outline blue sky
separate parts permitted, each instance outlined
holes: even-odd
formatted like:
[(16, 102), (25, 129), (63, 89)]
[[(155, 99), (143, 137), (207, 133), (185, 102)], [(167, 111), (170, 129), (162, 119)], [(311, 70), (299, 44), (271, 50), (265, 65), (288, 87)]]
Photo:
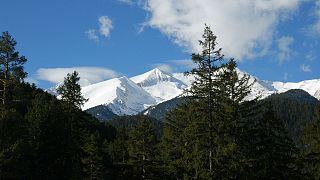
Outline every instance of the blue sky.
[(47, 88), (60, 81), (71, 68), (80, 68), (80, 74), (91, 83), (122, 75), (131, 76), (142, 73), (155, 67), (159, 67), (169, 72), (184, 71), (190, 67), (190, 54), (198, 50), (196, 39), (200, 39), (204, 23), (209, 24), (218, 37), (218, 41), (227, 56), (236, 58), (239, 63), (239, 68), (261, 79), (276, 81), (299, 81), (309, 79), (320, 78), (319, 46), (320, 34), (320, 0), (274, 0), (240, 1), (228, 0), (224, 1), (214, 0), (175, 0), (91, 0), (57, 0), (53, 1), (45, 0), (0, 0), (2, 8), (0, 26), (0, 32), (7, 31), (18, 41), (17, 49), (21, 54), (26, 56), (28, 61), (25, 67), (29, 75), (29, 80), (37, 82), (40, 87)]

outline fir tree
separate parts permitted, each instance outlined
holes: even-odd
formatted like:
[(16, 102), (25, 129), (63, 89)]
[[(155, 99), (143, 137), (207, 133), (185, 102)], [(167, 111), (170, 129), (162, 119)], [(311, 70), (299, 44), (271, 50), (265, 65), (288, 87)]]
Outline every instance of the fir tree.
[(204, 170), (203, 177), (212, 178), (236, 178), (240, 164), (238, 155), (240, 154), (238, 146), (239, 139), (238, 138), (241, 127), (241, 112), (239, 109), (240, 105), (250, 93), (253, 82), (249, 82), (250, 77), (246, 75), (239, 77), (237, 70), (237, 65), (234, 59), (230, 58), (227, 62), (221, 52), (221, 49), (217, 49), (216, 37), (208, 26), (206, 26), (203, 35), (203, 40), (199, 42), (203, 49), (202, 54), (193, 54), (192, 59), (197, 66), (186, 75), (191, 74), (195, 76), (195, 81), (187, 92), (199, 104), (202, 117), (192, 120), (197, 122), (195, 136), (198, 141), (198, 145), (194, 147), (198, 149), (198, 154), (202, 154), (207, 153), (207, 165), (199, 169), (209, 169), (207, 174)]
[(137, 125), (135, 125), (129, 134), (128, 144), (129, 160), (130, 164), (137, 170), (138, 177), (136, 178), (146, 179), (150, 179), (152, 176), (155, 163), (155, 156), (154, 151), (155, 153), (156, 136), (155, 132), (149, 119), (143, 116), (142, 115)]
[(99, 135), (97, 131), (95, 134), (91, 134), (86, 140), (82, 148), (85, 154), (86, 155), (82, 158), (82, 162), (84, 166), (83, 170), (86, 175), (87, 179), (93, 180), (102, 179), (103, 179), (103, 171), (105, 170), (103, 164), (103, 157), (99, 143)]
[(1, 97), (2, 102), (1, 103), (5, 108), (9, 108), (7, 106), (8, 104), (11, 100), (10, 96), (13, 95), (9, 92), (12, 90), (12, 83), (20, 82), (24, 79), (27, 74), (24, 70), (23, 66), (26, 61), (27, 61), (25, 57), (24, 56), (20, 56), (19, 52), (15, 50), (16, 42), (10, 35), (8, 32), (3, 32), (1, 37), (0, 35), (0, 75)]
[(213, 33), (210, 27), (206, 26), (204, 30), (203, 36), (203, 41), (199, 39), (199, 43), (202, 48), (202, 54), (192, 54), (192, 58), (193, 62), (198, 66), (185, 74), (189, 75), (191, 74), (195, 76), (195, 80), (192, 85), (192, 86), (188, 92), (193, 97), (201, 101), (205, 102), (206, 106), (202, 108), (206, 113), (207, 120), (206, 125), (208, 128), (204, 131), (207, 132), (208, 142), (208, 160), (209, 172), (213, 174), (213, 168), (214, 164), (213, 160), (214, 148), (214, 133), (216, 133), (214, 121), (215, 117), (213, 110), (218, 108), (217, 97), (220, 93), (218, 88), (217, 90), (217, 79), (213, 77), (219, 70), (222, 67), (221, 64), (223, 60), (223, 56), (220, 49), (216, 48), (217, 43), (216, 41), (217, 37)]
[(314, 179), (320, 179), (320, 109), (318, 106), (318, 119), (314, 122), (310, 123), (305, 129), (303, 139), (303, 141), (305, 145), (304, 154), (304, 165), (308, 167), (307, 168), (306, 170), (310, 172)]
[(256, 121), (254, 127), (249, 130), (250, 141), (248, 149), (249, 151), (248, 158), (251, 162), (252, 173), (251, 178), (262, 179), (300, 179), (303, 177), (301, 172), (298, 171), (296, 162), (299, 157), (299, 151), (288, 134), (288, 132), (283, 122), (275, 116), (275, 114), (270, 107), (267, 106), (267, 109), (264, 114), (262, 118)]
[(201, 111), (201, 105), (199, 102), (191, 101), (180, 106), (172, 111), (166, 115), (164, 127), (164, 131), (159, 148), (160, 148), (161, 161), (163, 162), (164, 166), (163, 170), (167, 173), (166, 176), (171, 178), (175, 177), (177, 179), (200, 178), (203, 171), (205, 171), (206, 165), (207, 153), (203, 149), (207, 148), (207, 144), (200, 140), (198, 136), (202, 134), (199, 131), (203, 125), (202, 123), (205, 119)]
[(80, 76), (79, 78), (78, 73), (79, 72), (75, 71), (72, 74), (68, 73), (66, 79), (65, 77), (64, 82), (57, 90), (58, 94), (61, 95), (61, 99), (64, 101), (66, 101), (69, 107), (72, 106), (79, 108), (88, 100), (84, 98), (81, 93), (81, 88), (79, 84)]

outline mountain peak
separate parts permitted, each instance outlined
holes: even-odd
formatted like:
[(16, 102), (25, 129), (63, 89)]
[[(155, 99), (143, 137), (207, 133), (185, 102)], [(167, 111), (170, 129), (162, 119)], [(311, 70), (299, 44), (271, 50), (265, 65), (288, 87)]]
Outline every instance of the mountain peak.
[(171, 74), (165, 72), (157, 68), (155, 68), (145, 73), (131, 78), (131, 80), (140, 85), (141, 86), (151, 86), (157, 84), (158, 82), (165, 81), (169, 81), (173, 78)]

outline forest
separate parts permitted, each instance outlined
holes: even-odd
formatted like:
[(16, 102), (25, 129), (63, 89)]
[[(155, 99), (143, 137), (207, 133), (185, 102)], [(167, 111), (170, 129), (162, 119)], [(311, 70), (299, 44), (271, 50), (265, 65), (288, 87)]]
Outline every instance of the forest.
[[(217, 47), (216, 38), (209, 26), (205, 26), (202, 39), (198, 42), (203, 51), (191, 55), (195, 68), (185, 73), (186, 76), (192, 75), (196, 78), (190, 89), (185, 90), (184, 95), (186, 99), (166, 114), (163, 121), (141, 114), (130, 116), (115, 117), (108, 121), (102, 121), (81, 110), (81, 106), (88, 100), (81, 95), (80, 78), (76, 70), (66, 76), (63, 84), (57, 90), (59, 98), (23, 80), (28, 76), (23, 67), (28, 60), (16, 50), (17, 41), (7, 32), (3, 32), (0, 39), (0, 180), (13, 179), (86, 179), (90, 180), (103, 179), (241, 179), (320, 179), (320, 103), (316, 100), (311, 102), (304, 99), (304, 92), (288, 92), (285, 99), (277, 95), (273, 95), (265, 100), (257, 99), (246, 100), (253, 84), (249, 82), (249, 75), (239, 76), (236, 71), (237, 63), (233, 58), (228, 59), (222, 53), (221, 49)], [(292, 96), (299, 99), (300, 104), (292, 100)]]

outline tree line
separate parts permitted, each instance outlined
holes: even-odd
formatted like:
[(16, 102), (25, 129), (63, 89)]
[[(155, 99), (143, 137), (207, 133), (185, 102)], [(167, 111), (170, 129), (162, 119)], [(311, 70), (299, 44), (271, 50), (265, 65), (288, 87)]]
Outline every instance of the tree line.
[(185, 91), (188, 100), (167, 114), (163, 123), (143, 115), (117, 117), (107, 122), (101, 122), (85, 112), (81, 111), (81, 106), (87, 101), (81, 94), (81, 88), (78, 83), (79, 77), (77, 72), (69, 73), (62, 84), (57, 90), (61, 98), (59, 99), (30, 84), (23, 81), (27, 74), (22, 67), (27, 60), (15, 50), (16, 41), (5, 31), (0, 38), (0, 89), (2, 102), (0, 106), (1, 115), (0, 122), (0, 179), (141, 179), (320, 179), (320, 117), (307, 125), (302, 136), (302, 145), (297, 145), (289, 133), (286, 123), (275, 115), (273, 104), (266, 102), (262, 103), (257, 98), (250, 100), (246, 99), (254, 82), (250, 82), (248, 75), (239, 75), (237, 71), (237, 64), (235, 60), (225, 58), (221, 49), (217, 47), (217, 38), (209, 27), (205, 26), (202, 38), (199, 42), (202, 49), (200, 53), (191, 54), (196, 67), (185, 74), (196, 77), (190, 89)]

